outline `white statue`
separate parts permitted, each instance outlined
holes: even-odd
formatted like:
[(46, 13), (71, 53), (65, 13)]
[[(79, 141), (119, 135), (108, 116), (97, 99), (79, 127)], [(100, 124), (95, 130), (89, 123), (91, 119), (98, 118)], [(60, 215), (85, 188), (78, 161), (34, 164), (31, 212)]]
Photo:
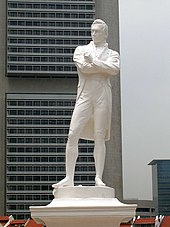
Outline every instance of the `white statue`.
[(63, 186), (74, 186), (74, 178), (75, 166), (78, 155), (78, 141), (81, 137), (83, 139), (94, 140), (94, 156), (96, 172), (95, 181), (96, 186), (105, 186), (102, 180), (102, 176), (104, 167), (106, 150), (105, 145), (105, 141), (109, 140), (110, 136), (111, 117), (112, 105), (112, 99), (110, 79), (111, 76), (119, 73), (119, 54), (115, 51), (109, 49), (106, 41), (108, 34), (108, 27), (105, 22), (97, 18), (91, 25), (91, 32), (92, 40), (88, 45), (82, 46), (78, 46), (75, 50), (73, 59), (76, 65), (78, 71), (79, 79), (77, 98), (71, 121), (67, 144), (66, 147), (66, 177), (58, 183), (51, 185), (55, 188)]

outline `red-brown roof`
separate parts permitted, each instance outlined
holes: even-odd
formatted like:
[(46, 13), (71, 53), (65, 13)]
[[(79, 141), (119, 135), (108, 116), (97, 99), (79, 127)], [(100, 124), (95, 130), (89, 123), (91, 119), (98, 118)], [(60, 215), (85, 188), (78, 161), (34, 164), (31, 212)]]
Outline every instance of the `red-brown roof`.
[(23, 227), (25, 225), (26, 221), (27, 220), (13, 220), (9, 223), (11, 224), (7, 227), (17, 227), (22, 225)]
[(0, 223), (1, 225), (5, 225), (9, 220), (9, 217), (7, 216), (0, 216)]
[(37, 223), (32, 219), (28, 219), (25, 225), (25, 227), (43, 227), (44, 225), (43, 224), (39, 224)]
[(9, 220), (9, 216), (0, 216), (0, 221), (8, 221)]
[(155, 224), (155, 218), (138, 218), (140, 219), (136, 219), (134, 223), (136, 225), (137, 225), (140, 224), (138, 225), (143, 224)]
[(120, 227), (130, 227), (132, 225), (128, 223), (122, 223), (121, 222)]
[[(17, 227), (23, 225), (21, 226), (28, 227), (42, 227), (45, 225), (41, 224), (36, 223), (33, 219), (30, 219), (26, 220), (12, 220), (8, 226), (9, 227)], [(0, 222), (3, 226), (4, 225), (9, 221), (9, 216), (0, 216)]]
[(169, 227), (170, 225), (170, 216), (165, 216), (162, 221), (161, 226), (162, 227)]

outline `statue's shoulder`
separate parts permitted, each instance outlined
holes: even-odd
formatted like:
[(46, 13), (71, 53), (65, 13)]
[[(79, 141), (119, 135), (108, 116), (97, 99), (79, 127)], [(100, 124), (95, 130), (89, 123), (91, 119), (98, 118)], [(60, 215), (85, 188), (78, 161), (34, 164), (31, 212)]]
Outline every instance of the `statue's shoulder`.
[(74, 52), (74, 54), (81, 54), (82, 53), (83, 55), (84, 51), (85, 53), (88, 47), (88, 45), (79, 45), (81, 46), (77, 46)]
[(85, 45), (81, 45), (77, 46), (75, 50), (86, 50), (89, 46), (89, 44)]
[(109, 51), (114, 54), (119, 54), (117, 51), (112, 49), (108, 48)]
[(119, 54), (117, 51), (110, 49), (108, 49), (110, 55), (112, 55), (116, 57), (117, 56), (118, 58)]

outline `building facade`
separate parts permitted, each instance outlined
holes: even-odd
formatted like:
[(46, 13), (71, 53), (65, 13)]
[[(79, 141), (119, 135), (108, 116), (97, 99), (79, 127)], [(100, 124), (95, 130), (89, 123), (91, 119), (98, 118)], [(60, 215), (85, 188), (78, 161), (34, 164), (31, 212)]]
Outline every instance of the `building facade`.
[(155, 208), (156, 215), (162, 215), (169, 216), (170, 214), (170, 160), (154, 160), (150, 162), (149, 165), (152, 165), (152, 181), (153, 193), (153, 197)]
[[(0, 190), (0, 212), (3, 214), (12, 215), (16, 218), (20, 219), (27, 218), (30, 214), (28, 209), (30, 205), (41, 205), (48, 204), (52, 197), (52, 184), (62, 179), (65, 174), (65, 148), (70, 121), (75, 102), (77, 82), (77, 72), (72, 57), (75, 48), (79, 45), (85, 45), (91, 40), (90, 27), (93, 20), (97, 17), (99, 17), (107, 22), (110, 18), (105, 19), (108, 9), (117, 12), (117, 8), (113, 8), (113, 1), (108, 1), (107, 10), (101, 7), (102, 1), (86, 0), (77, 1), (73, 0), (64, 1), (60, 0), (2, 0), (0, 3), (0, 15), (1, 19), (0, 24), (1, 31), (0, 38), (0, 110), (0, 121), (1, 127), (0, 142), (0, 171), (1, 175)], [(121, 146), (120, 125), (120, 101), (119, 78), (113, 78), (113, 87), (116, 104), (113, 114), (113, 120), (112, 137), (108, 147), (104, 177), (106, 184), (115, 188), (117, 192), (117, 197), (122, 198)], [(94, 185), (95, 170), (93, 156), (93, 142), (80, 140), (79, 151), (79, 156), (76, 167), (75, 176), (75, 184), (90, 185)], [(114, 25), (114, 31), (118, 30), (118, 24), (114, 22), (112, 26)], [(112, 48), (117, 49), (119, 48), (111, 42)]]
[(140, 217), (144, 218), (153, 217), (155, 216), (155, 208), (153, 200), (141, 200), (132, 199), (128, 200), (124, 200), (124, 203), (127, 204), (137, 204), (136, 215), (136, 217)]
[(7, 76), (36, 76), (58, 77), (61, 76), (76, 76), (76, 69), (72, 60), (72, 55), (76, 46), (87, 44), (90, 38), (90, 27), (95, 15), (94, 1), (52, 1), (22, 0), (16, 1), (12, 0), (8, 0), (8, 20), (7, 27), (8, 25), (7, 36)]

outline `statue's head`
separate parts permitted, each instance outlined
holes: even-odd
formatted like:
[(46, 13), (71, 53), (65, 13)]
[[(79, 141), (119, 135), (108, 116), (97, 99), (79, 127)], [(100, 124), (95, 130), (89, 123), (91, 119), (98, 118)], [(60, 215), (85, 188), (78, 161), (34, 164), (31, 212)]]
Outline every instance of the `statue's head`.
[(105, 41), (106, 41), (106, 40), (108, 36), (108, 27), (106, 23), (100, 19), (96, 19), (96, 21), (95, 19), (91, 26), (91, 32), (92, 40), (96, 43), (101, 43)]

